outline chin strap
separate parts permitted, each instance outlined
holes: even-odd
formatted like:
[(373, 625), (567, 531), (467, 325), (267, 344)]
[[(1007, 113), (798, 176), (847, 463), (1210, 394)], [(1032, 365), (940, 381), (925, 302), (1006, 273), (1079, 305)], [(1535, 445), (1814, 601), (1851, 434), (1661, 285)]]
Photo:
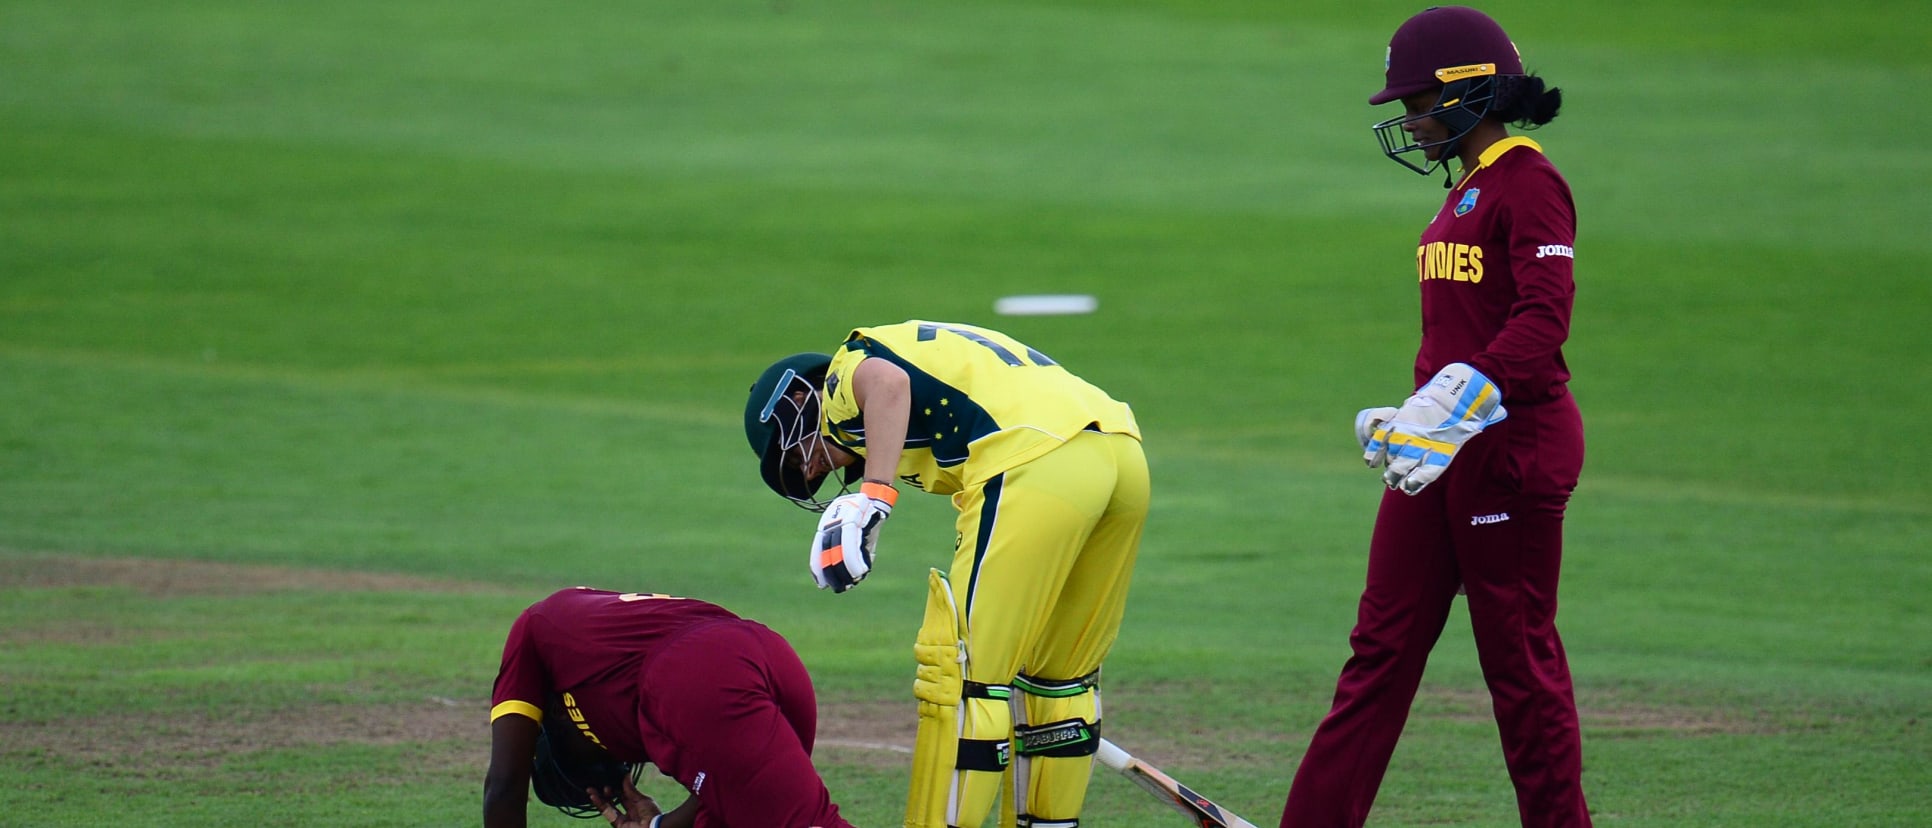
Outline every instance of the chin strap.
[(1461, 141), (1461, 135), (1445, 143), (1441, 149), (1443, 156), (1440, 166), (1444, 173), (1443, 189), (1448, 190), (1454, 188), (1457, 176), (1455, 168), (1458, 159), (1456, 154), (1459, 150)]

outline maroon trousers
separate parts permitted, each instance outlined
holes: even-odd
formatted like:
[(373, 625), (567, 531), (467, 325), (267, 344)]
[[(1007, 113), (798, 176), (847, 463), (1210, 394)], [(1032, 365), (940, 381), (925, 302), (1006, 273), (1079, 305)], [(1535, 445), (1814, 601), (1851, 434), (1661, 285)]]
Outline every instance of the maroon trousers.
[(1460, 584), (1465, 588), (1474, 637), (1524, 826), (1590, 826), (1581, 783), (1581, 743), (1570, 674), (1555, 623), (1564, 508), (1580, 474), (1584, 454), (1581, 417), (1568, 395), (1534, 406), (1508, 406), (1508, 418), (1465, 444), (1444, 476), (1417, 495), (1385, 493), (1374, 528), (1365, 587), (1350, 640), (1353, 653), (1339, 677), (1332, 707), (1316, 731), (1296, 775), (1280, 823), (1283, 828), (1356, 828), (1364, 824), (1406, 720), (1429, 654), (1440, 635)]

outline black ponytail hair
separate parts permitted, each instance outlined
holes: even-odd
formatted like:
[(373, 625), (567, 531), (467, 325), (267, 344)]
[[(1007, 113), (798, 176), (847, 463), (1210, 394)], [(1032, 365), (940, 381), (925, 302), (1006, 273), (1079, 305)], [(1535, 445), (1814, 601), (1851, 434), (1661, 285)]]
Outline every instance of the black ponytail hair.
[(1546, 88), (1544, 80), (1534, 74), (1517, 76), (1501, 76), (1496, 78), (1495, 102), (1489, 112), (1489, 116), (1525, 129), (1532, 129), (1545, 125), (1558, 116), (1562, 101), (1561, 88)]

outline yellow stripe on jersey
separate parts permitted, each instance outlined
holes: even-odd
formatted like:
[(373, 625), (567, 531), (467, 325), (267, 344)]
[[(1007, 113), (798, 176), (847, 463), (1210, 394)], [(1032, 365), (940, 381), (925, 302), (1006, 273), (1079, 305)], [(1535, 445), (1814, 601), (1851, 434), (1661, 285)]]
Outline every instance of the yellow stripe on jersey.
[(968, 325), (915, 320), (897, 324), (856, 329), (833, 357), (823, 396), (827, 435), (859, 455), (865, 454), (863, 417), (853, 397), (852, 380), (858, 365), (866, 358), (885, 358), (904, 369), (911, 380), (911, 412), (906, 445), (897, 471), (902, 480), (932, 493), (949, 494), (979, 483), (1052, 450), (1088, 427), (1141, 438), (1130, 408), (1071, 373), (1041, 353), (1000, 332)]
[(534, 721), (541, 723), (542, 719), (542, 709), (527, 702), (516, 700), (507, 700), (495, 706), (491, 712), (490, 721), (493, 722), (505, 715), (515, 714), (524, 716)]
[(1542, 154), (1542, 148), (1535, 140), (1522, 136), (1512, 136), (1501, 139), (1489, 147), (1479, 156), (1477, 168), (1464, 171), (1455, 189), (1460, 190), (1469, 180), (1473, 173), (1492, 164), (1505, 153), (1518, 147), (1523, 147)]

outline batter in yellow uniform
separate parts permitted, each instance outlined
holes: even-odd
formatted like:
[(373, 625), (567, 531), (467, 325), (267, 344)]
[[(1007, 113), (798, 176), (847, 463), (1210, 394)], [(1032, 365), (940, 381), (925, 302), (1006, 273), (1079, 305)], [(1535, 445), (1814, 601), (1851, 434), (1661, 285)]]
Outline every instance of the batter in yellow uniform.
[[(879, 528), (897, 500), (897, 483), (951, 497), (959, 516), (950, 578), (934, 569), (926, 616), (915, 647), (920, 720), (906, 823), (909, 828), (978, 827), (999, 799), (1004, 775), (1011, 774), (1019, 824), (1045, 828), (1077, 827), (1099, 733), (1098, 669), (1116, 637), (1149, 501), (1150, 481), (1131, 409), (1005, 333), (968, 325), (914, 321), (854, 330), (835, 354), (797, 354), (773, 364), (752, 386), (746, 409), (746, 431), (768, 487), (804, 507), (824, 512), (809, 563), (819, 586), (843, 593), (869, 573)], [(827, 502), (816, 497), (826, 478), (842, 470), (841, 495)]]

